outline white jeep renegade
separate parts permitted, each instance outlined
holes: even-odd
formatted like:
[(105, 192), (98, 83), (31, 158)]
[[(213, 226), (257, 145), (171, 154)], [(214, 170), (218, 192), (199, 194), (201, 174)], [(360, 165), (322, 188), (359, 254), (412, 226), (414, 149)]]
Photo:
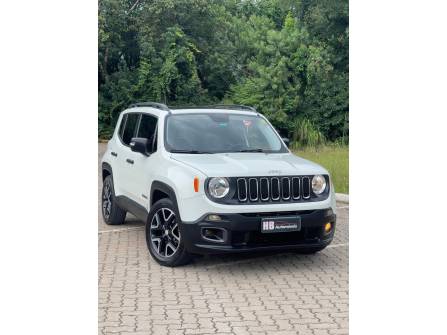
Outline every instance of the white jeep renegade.
[(103, 189), (102, 194), (102, 212), (105, 223), (113, 225), (122, 224), (128, 211), (146, 223), (146, 238), (148, 249), (155, 260), (164, 266), (176, 266), (187, 263), (193, 254), (203, 254), (286, 249), (306, 253), (314, 253), (326, 247), (333, 240), (336, 217), (336, 210), (334, 189), (328, 172), (319, 165), (293, 155), (267, 119), (250, 107), (221, 105), (180, 109), (171, 109), (162, 104), (147, 102), (132, 105), (119, 116), (118, 123), (102, 160)]

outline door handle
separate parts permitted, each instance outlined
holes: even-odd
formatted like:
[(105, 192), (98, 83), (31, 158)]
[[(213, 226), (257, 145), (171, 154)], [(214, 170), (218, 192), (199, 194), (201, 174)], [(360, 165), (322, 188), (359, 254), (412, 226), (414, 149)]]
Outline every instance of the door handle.
[(115, 157), (117, 157), (118, 156), (116, 152), (111, 152), (111, 155)]
[(131, 159), (127, 158), (126, 161), (126, 162), (130, 164), (134, 164), (134, 161)]

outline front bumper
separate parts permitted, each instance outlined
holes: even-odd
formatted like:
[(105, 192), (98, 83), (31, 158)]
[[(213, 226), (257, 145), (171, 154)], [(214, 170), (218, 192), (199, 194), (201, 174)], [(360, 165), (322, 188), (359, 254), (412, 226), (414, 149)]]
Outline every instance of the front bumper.
[(258, 213), (293, 211), (302, 211), (322, 209), (332, 208), (335, 213), (336, 207), (335, 195), (332, 191), (330, 195), (326, 200), (315, 202), (310, 202), (296, 203), (292, 202), (288, 203), (277, 203), (273, 204), (269, 203), (252, 205), (246, 204), (238, 204), (232, 205), (222, 204), (212, 201), (204, 194), (199, 194), (193, 197), (185, 198), (181, 197), (178, 205), (180, 214), (182, 221), (189, 223), (198, 222), (203, 218), (205, 213), (217, 213), (225, 215), (229, 213), (241, 213), (241, 214), (257, 212)]
[[(194, 222), (181, 223), (180, 229), (186, 248), (190, 253), (203, 254), (213, 254), (229, 252), (240, 252), (269, 250), (296, 249), (314, 247), (324, 247), (331, 243), (335, 230), (336, 217), (331, 208), (323, 209), (288, 212), (262, 213), (218, 214), (225, 220), (212, 222), (206, 220), (209, 214), (205, 215), (200, 219)], [(261, 218), (275, 216), (287, 216), (292, 214), (301, 216), (301, 230), (296, 232), (261, 233)], [(216, 229), (222, 232), (220, 241), (207, 239), (204, 233), (206, 228)], [(327, 233), (324, 232), (324, 225), (329, 222), (332, 223), (332, 229)]]

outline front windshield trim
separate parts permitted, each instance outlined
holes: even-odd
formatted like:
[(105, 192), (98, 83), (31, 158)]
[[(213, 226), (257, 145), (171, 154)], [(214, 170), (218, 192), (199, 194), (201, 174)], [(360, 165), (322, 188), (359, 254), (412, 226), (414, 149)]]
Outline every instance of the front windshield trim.
[[(261, 153), (266, 154), (282, 154), (291, 152), (284, 144), (281, 138), (277, 132), (267, 119), (258, 113), (254, 114), (236, 113), (229, 113), (207, 112), (198, 113), (198, 112), (185, 113), (171, 113), (165, 116), (164, 121), (164, 127), (163, 142), (165, 151), (174, 154), (209, 154), (232, 153), (253, 154), (253, 153), (257, 154)], [(229, 115), (244, 116), (264, 119), (268, 126), (279, 140), (280, 144), (280, 148), (277, 150), (272, 150), (252, 151), (228, 150), (221, 151), (203, 152), (198, 152), (190, 153), (186, 152), (182, 153), (176, 153), (174, 148), (171, 148), (167, 141), (167, 132), (168, 122), (169, 118), (177, 116), (190, 115), (211, 115), (209, 114), (224, 115)]]

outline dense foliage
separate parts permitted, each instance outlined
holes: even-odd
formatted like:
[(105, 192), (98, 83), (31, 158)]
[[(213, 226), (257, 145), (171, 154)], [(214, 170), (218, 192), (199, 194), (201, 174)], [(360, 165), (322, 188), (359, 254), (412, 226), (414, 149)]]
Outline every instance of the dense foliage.
[(143, 101), (163, 102), (171, 106), (220, 103), (235, 103), (253, 106), (268, 117), (278, 129), (297, 143), (305, 142), (346, 141), (348, 134), (348, 0), (99, 0), (99, 136), (108, 136), (116, 121), (118, 114), (132, 102)]

